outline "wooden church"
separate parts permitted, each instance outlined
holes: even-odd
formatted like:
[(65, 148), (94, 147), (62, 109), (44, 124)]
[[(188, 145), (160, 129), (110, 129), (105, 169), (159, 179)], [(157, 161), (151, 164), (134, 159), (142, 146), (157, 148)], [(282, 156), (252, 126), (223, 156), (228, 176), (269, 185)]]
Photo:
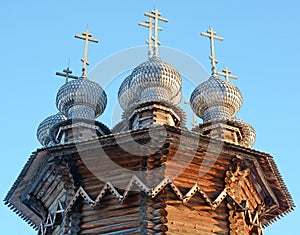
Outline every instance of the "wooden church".
[(5, 199), (5, 203), (41, 235), (52, 234), (157, 234), (199, 234), (204, 235), (223, 234), (238, 235), (263, 234), (263, 229), (294, 209), (294, 204), (278, 170), (273, 157), (266, 153), (254, 150), (255, 130), (246, 122), (235, 117), (242, 104), (242, 95), (238, 88), (228, 80), (234, 77), (227, 68), (218, 73), (214, 46), (215, 40), (223, 40), (212, 28), (201, 35), (210, 39), (212, 72), (210, 78), (196, 87), (190, 97), (190, 105), (194, 113), (204, 121), (190, 130), (185, 125), (185, 114), (180, 105), (182, 94), (182, 81), (180, 73), (174, 66), (161, 59), (158, 54), (159, 45), (158, 32), (162, 30), (158, 22), (168, 22), (157, 9), (145, 14), (147, 20), (139, 25), (149, 28), (149, 37), (147, 41), (149, 57), (145, 62), (137, 66), (122, 83), (118, 92), (118, 100), (123, 110), (122, 121), (112, 128), (96, 120), (105, 110), (107, 103), (107, 95), (100, 85), (87, 78), (87, 50), (89, 42), (99, 42), (87, 31), (74, 37), (85, 40), (85, 51), (83, 59), (83, 72), (80, 77), (72, 76), (69, 68), (58, 74), (66, 77), (66, 83), (59, 89), (56, 99), (58, 113), (47, 118), (38, 126), (37, 137), (43, 147), (33, 152)]

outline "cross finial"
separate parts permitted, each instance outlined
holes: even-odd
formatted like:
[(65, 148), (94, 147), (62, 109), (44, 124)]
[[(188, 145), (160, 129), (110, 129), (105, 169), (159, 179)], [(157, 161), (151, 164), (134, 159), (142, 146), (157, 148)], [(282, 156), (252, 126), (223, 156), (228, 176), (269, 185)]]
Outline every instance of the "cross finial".
[(146, 42), (148, 45), (149, 48), (148, 55), (150, 59), (153, 55), (153, 47), (152, 36), (154, 27), (154, 23), (152, 19), (153, 18), (149, 18), (149, 20), (146, 20), (145, 23), (141, 22), (140, 21), (139, 26), (141, 26), (149, 28), (149, 37), (146, 41)]
[(78, 77), (70, 74), (72, 74), (72, 72), (69, 68), (69, 65), (67, 68), (62, 71), (64, 72), (56, 72), (57, 77), (58, 76), (61, 76), (66, 78), (66, 83), (67, 83), (69, 78), (76, 79), (78, 79)]
[(202, 36), (210, 38), (210, 42), (211, 54), (209, 58), (210, 58), (212, 66), (212, 74), (216, 74), (217, 73), (217, 69), (216, 66), (218, 62), (216, 58), (215, 57), (215, 51), (214, 42), (215, 38), (217, 40), (223, 41), (224, 39), (221, 37), (216, 35), (216, 30), (215, 32), (213, 28), (210, 28), (207, 32), (207, 33), (202, 32), (201, 35)]
[(83, 73), (83, 77), (86, 77), (87, 69), (87, 65), (89, 65), (89, 63), (87, 59), (88, 51), (88, 43), (89, 41), (97, 43), (100, 42), (96, 39), (92, 38), (92, 34), (89, 33), (88, 29), (86, 29), (86, 31), (81, 34), (83, 35), (75, 35), (75, 39), (76, 38), (80, 39), (85, 40), (84, 55), (82, 59), (81, 60), (83, 63), (83, 70), (82, 68)]
[[(158, 31), (162, 31), (162, 28), (158, 26), (159, 21), (166, 22), (168, 22), (169, 21), (165, 18), (161, 17), (161, 13), (156, 9), (154, 10), (152, 10), (151, 13), (144, 13), (145, 16), (150, 18), (148, 19), (150, 20), (146, 20), (146, 23), (139, 23), (139, 25), (145, 27), (149, 28), (149, 38), (146, 42), (149, 46), (149, 57), (150, 59), (153, 55), (158, 56), (158, 47), (160, 44), (160, 42), (158, 38)], [(154, 37), (153, 34), (153, 29), (154, 31)], [(153, 46), (153, 41), (154, 43), (154, 49)], [(154, 18), (154, 23), (153, 21)]]
[(218, 72), (215, 74), (222, 76), (226, 78), (226, 81), (229, 81), (230, 78), (235, 79), (239, 78), (237, 77), (239, 76), (232, 75), (230, 69), (229, 71), (228, 67), (226, 67), (221, 71), (223, 72)]

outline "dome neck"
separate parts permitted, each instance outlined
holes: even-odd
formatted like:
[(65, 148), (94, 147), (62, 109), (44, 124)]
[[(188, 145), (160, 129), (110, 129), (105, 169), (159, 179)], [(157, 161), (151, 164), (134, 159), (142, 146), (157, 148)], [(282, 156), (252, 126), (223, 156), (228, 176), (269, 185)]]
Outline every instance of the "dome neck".
[(68, 119), (82, 119), (91, 120), (95, 120), (95, 112), (94, 108), (89, 106), (85, 104), (79, 104), (71, 106), (69, 110), (68, 111)]
[(227, 107), (223, 106), (219, 105), (221, 106), (214, 106), (210, 107), (204, 112), (203, 121), (205, 123), (210, 121), (219, 120), (227, 120), (231, 118), (230, 110)]
[(235, 127), (229, 123), (225, 120), (216, 120), (214, 121), (206, 122), (200, 125), (199, 124), (200, 133), (204, 135), (206, 135), (213, 138), (228, 142), (237, 144), (242, 140), (242, 136), (239, 128)]

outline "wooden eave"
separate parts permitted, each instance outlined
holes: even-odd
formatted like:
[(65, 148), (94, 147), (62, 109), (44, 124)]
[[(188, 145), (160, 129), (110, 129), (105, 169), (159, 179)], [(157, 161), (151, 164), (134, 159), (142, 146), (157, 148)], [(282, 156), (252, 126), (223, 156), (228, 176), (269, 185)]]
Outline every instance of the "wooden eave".
[[(136, 142), (149, 140), (148, 129), (143, 129), (139, 130), (123, 132), (112, 135), (103, 136), (97, 139), (89, 140), (81, 143), (60, 145), (37, 150), (29, 159), (22, 170), (19, 176), (4, 200), (6, 204), (31, 225), (35, 228), (40, 224), (41, 220), (35, 213), (22, 203), (20, 199), (21, 194), (30, 181), (35, 175), (42, 163), (56, 156), (74, 154), (78, 151), (76, 147), (80, 146), (81, 151), (91, 151), (97, 149), (101, 145), (104, 150), (111, 149), (118, 144), (116, 141), (114, 136), (118, 136), (118, 142), (130, 143), (133, 137)], [(278, 206), (269, 214), (263, 224), (267, 226), (279, 218), (293, 210), (294, 204), (290, 194), (287, 189), (272, 156), (268, 154), (226, 142), (222, 142), (223, 146), (222, 152), (231, 156), (238, 156), (252, 161), (257, 168), (257, 172), (266, 188), (269, 188), (270, 193), (276, 195)], [(183, 134), (186, 138), (195, 139), (199, 139), (199, 143), (198, 148), (204, 148), (210, 143), (220, 144), (219, 140), (214, 139), (201, 135), (200, 138), (198, 133), (193, 132), (183, 129), (167, 126), (158, 127), (151, 128), (153, 136), (158, 135), (162, 132), (167, 130), (169, 137), (169, 141), (176, 141)]]
[(47, 156), (47, 151), (41, 150), (37, 150), (36, 152), (32, 153), (15, 182), (7, 194), (4, 200), (5, 204), (31, 226), (36, 230), (42, 219), (32, 210), (25, 205), (21, 199), (21, 196), (30, 181), (35, 175), (37, 170), (42, 162), (45, 161), (45, 156)]

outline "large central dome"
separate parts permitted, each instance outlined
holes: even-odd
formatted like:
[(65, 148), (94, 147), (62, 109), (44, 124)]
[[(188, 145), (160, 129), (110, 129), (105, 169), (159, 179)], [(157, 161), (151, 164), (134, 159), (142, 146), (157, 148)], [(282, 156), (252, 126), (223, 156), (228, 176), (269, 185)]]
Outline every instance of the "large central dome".
[(136, 67), (133, 71), (123, 82), (120, 87), (118, 92), (118, 96), (119, 102), (123, 110), (127, 110), (131, 106), (135, 104), (140, 102), (155, 101), (165, 101), (177, 105), (180, 103), (182, 94), (181, 90), (182, 84), (181, 76), (175, 67), (164, 61), (158, 57), (154, 56), (147, 61), (143, 63)]

